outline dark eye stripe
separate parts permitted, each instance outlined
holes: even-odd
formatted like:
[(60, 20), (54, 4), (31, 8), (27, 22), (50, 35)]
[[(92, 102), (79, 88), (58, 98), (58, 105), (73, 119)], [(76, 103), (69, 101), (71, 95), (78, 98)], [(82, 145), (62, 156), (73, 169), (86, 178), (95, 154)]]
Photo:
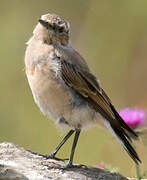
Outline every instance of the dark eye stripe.
[(62, 33), (64, 31), (64, 27), (59, 27), (58, 29), (59, 33)]

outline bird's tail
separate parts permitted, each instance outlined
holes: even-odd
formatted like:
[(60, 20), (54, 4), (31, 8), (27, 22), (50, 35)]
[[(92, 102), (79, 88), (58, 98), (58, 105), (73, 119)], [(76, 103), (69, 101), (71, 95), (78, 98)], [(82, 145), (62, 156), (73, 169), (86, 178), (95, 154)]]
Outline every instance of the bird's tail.
[(138, 155), (137, 153), (131, 144), (131, 137), (138, 138), (138, 136), (124, 121), (117, 112), (112, 105), (113, 114), (114, 113), (116, 118), (119, 123), (120, 126), (117, 126), (117, 125), (110, 122), (110, 128), (119, 141), (123, 146), (126, 151), (127, 151), (130, 156), (134, 161), (137, 165), (140, 161), (141, 164), (141, 160), (140, 160)]
[[(130, 128), (120, 116), (111, 103), (112, 102), (107, 102), (110, 103), (106, 105), (106, 101), (104, 104), (103, 101), (100, 101), (100, 98), (96, 98), (94, 95), (92, 98), (87, 98), (87, 100), (89, 103), (89, 105), (103, 116), (105, 120), (104, 121), (105, 124), (117, 138), (121, 144), (122, 144), (124, 148), (128, 153), (130, 156), (134, 161), (137, 165), (141, 161), (133, 146), (131, 145), (132, 139), (138, 139), (138, 134)], [(112, 115), (111, 116), (112, 113), (113, 115), (113, 118)], [(102, 107), (103, 105), (103, 109)], [(103, 93), (104, 95), (104, 92)], [(106, 95), (105, 96), (106, 98)]]
[(132, 159), (133, 159), (136, 164), (138, 164), (140, 161), (141, 163), (141, 161), (138, 156), (138, 155), (133, 147), (130, 142), (127, 136), (126, 137), (126, 133), (124, 133), (124, 130), (121, 130), (116, 128), (112, 126), (111, 125), (112, 130), (116, 136), (119, 140), (121, 144), (122, 144), (124, 148), (128, 153)]

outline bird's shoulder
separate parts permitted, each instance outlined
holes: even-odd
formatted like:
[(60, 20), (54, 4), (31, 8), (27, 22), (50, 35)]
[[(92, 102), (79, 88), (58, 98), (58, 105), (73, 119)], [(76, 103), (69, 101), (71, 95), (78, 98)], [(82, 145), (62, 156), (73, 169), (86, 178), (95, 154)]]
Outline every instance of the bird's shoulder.
[(75, 48), (73, 48), (71, 44), (69, 44), (66, 46), (59, 45), (55, 46), (55, 53), (59, 58), (62, 61), (66, 61), (66, 62), (71, 64), (75, 66), (76, 67), (78, 67), (82, 69), (80, 70), (84, 69), (83, 70), (88, 72), (90, 71), (88, 66), (85, 60)]

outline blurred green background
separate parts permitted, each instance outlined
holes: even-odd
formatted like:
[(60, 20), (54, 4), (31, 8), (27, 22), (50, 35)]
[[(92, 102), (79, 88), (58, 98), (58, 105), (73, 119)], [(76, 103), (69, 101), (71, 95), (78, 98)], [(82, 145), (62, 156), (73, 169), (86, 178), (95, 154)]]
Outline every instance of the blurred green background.
[[(147, 0), (140, 1), (136, 0), (99, 0), (95, 1), (87, 0), (80, 0), (76, 1), (66, 0), (58, 1), (60, 0), (12, 0), (1, 0), (0, 9), (0, 85), (0, 142), (9, 141), (30, 150), (46, 154), (52, 151), (64, 135), (57, 129), (52, 121), (42, 115), (34, 102), (25, 74), (24, 65), (25, 44), (31, 36), (38, 19), (42, 14), (51, 13), (56, 13), (70, 22), (71, 26), (71, 38), (73, 46), (83, 55), (91, 69), (99, 78), (103, 87), (112, 100), (117, 109), (128, 107), (132, 107), (147, 108), (147, 29)], [(101, 162), (107, 164), (112, 167), (117, 167), (121, 173), (127, 176), (135, 176), (135, 165), (123, 149), (111, 135), (108, 131), (96, 127), (82, 133), (76, 151), (74, 162), (94, 166)], [(141, 144), (137, 142), (137, 150), (143, 162), (141, 168), (147, 170), (147, 149)], [(70, 152), (72, 137), (59, 154), (59, 157), (68, 157)]]

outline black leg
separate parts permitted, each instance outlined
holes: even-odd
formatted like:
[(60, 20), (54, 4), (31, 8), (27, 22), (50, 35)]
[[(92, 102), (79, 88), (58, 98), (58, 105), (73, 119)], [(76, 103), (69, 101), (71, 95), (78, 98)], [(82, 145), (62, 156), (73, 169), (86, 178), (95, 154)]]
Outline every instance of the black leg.
[(68, 162), (66, 167), (69, 168), (67, 167), (72, 167), (73, 159), (75, 150), (78, 140), (80, 134), (80, 130), (78, 129), (79, 130), (74, 130), (76, 131), (73, 143), (71, 153), (70, 158)]
[(69, 138), (74, 132), (76, 130), (70, 130), (66, 136), (64, 138), (55, 149), (49, 156), (50, 158), (54, 158), (57, 153), (63, 145)]

